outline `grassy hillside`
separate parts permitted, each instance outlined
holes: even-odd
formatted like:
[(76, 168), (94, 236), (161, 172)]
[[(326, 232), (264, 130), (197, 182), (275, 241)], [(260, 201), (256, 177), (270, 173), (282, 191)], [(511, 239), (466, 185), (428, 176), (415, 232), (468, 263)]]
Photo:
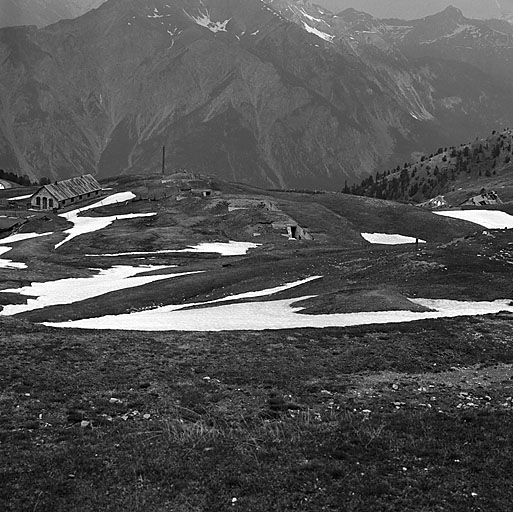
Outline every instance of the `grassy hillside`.
[(367, 510), (372, 511), (479, 510), (508, 512), (512, 499), (512, 436), (513, 354), (509, 341), (513, 336), (511, 317), (449, 320), (399, 326), (253, 333), (191, 334), (170, 333), (154, 334), (55, 330), (13, 320), (0, 320), (1, 376), (0, 441), (0, 505), (4, 511), (94, 511), (145, 510), (214, 511), (241, 510), (254, 512)]
[[(56, 321), (121, 313), (164, 305), (217, 299), (250, 290), (267, 288), (316, 275), (325, 276), (323, 283), (310, 283), (304, 294), (326, 294), (332, 311), (338, 309), (331, 302), (344, 303), (346, 292), (354, 293), (353, 286), (347, 287), (348, 278), (355, 286), (376, 287), (382, 295), (382, 286), (401, 287), (400, 293), (411, 293), (405, 271), (417, 256), (414, 245), (403, 248), (370, 245), (362, 236), (362, 232), (396, 233), (426, 240), (433, 247), (473, 233), (480, 228), (475, 224), (437, 216), (410, 206), (392, 202), (334, 193), (307, 194), (292, 192), (274, 192), (219, 181), (209, 182), (214, 194), (206, 199), (176, 193), (175, 181), (163, 185), (160, 178), (123, 177), (105, 182), (110, 193), (132, 189), (138, 195), (134, 201), (101, 207), (86, 215), (91, 217), (156, 214), (152, 216), (115, 222), (102, 230), (84, 234), (55, 249), (55, 245), (64, 238), (62, 231), (70, 227), (64, 218), (54, 214), (36, 215), (18, 210), (19, 217), (27, 216), (18, 233), (51, 233), (45, 236), (16, 243), (8, 253), (11, 260), (25, 262), (28, 267), (25, 271), (1, 269), (3, 280), (0, 290), (0, 303), (7, 304), (27, 300), (21, 295), (1, 293), (2, 289), (19, 288), (33, 282), (92, 276), (100, 270), (119, 265), (138, 265), (142, 264), (176, 266), (175, 272), (200, 272), (196, 274), (162, 281), (156, 286), (152, 284), (110, 293), (68, 305), (51, 306), (22, 314), (35, 321)], [(211, 241), (226, 242), (230, 239), (260, 244), (246, 256), (226, 257), (212, 253), (203, 254), (158, 252), (165, 250), (182, 250), (188, 246)], [(287, 225), (300, 225), (312, 235), (313, 240), (290, 240), (287, 234)], [(240, 207), (246, 201), (266, 201), (273, 210), (252, 206)], [(504, 297), (501, 276), (495, 289), (495, 297)], [(402, 300), (389, 288), (390, 306)], [(441, 296), (465, 296), (448, 288)], [(143, 256), (124, 254), (143, 251)]]
[[(130, 189), (137, 193), (136, 200), (98, 208), (86, 215), (93, 217), (155, 214), (151, 216), (115, 222), (102, 230), (84, 234), (55, 249), (69, 223), (60, 216), (53, 214), (35, 215), (29, 211), (19, 233), (51, 233), (45, 236), (14, 243), (8, 258), (26, 263), (27, 270), (1, 269), (0, 304), (23, 303), (28, 297), (2, 291), (51, 280), (95, 276), (99, 269), (109, 269), (117, 265), (154, 265), (176, 267), (172, 270), (158, 270), (156, 274), (190, 272), (194, 274), (108, 293), (70, 304), (49, 306), (20, 314), (34, 321), (61, 321), (138, 311), (159, 306), (219, 299), (253, 290), (260, 290), (314, 276), (323, 276), (322, 280), (272, 298), (288, 298), (302, 295), (320, 295), (309, 306), (318, 312), (345, 312), (350, 302), (369, 311), (382, 309), (381, 302), (392, 310), (402, 308), (405, 296), (483, 300), (509, 297), (507, 262), (482, 260), (490, 242), (496, 252), (509, 250), (507, 232), (497, 232), (493, 239), (482, 235), (478, 225), (444, 217), (411, 206), (393, 202), (334, 193), (309, 193), (268, 191), (218, 181), (209, 183), (214, 194), (206, 199), (176, 193), (175, 182), (163, 186), (160, 178), (123, 177), (104, 183), (111, 193)], [(188, 246), (211, 241), (227, 242), (231, 239), (259, 244), (247, 254), (235, 257), (216, 254), (174, 253), (157, 251), (182, 250)], [(360, 234), (365, 232), (399, 234), (428, 241), (420, 252), (413, 244), (403, 246), (370, 245)], [(313, 236), (313, 240), (290, 240), (286, 232), (289, 224), (302, 226)], [(247, 201), (265, 201), (272, 209), (257, 207)], [(462, 281), (464, 274), (469, 276), (468, 282)]]
[[(16, 235), (48, 233), (40, 237), (0, 243), (0, 271), (0, 306), (20, 305), (35, 298), (4, 290), (70, 278), (87, 278), (59, 295), (71, 297), (100, 273), (117, 267), (153, 265), (150, 276), (199, 272), (94, 295), (68, 304), (54, 304), (0, 319), (0, 511), (202, 511), (380, 511), (473, 510), (509, 512), (513, 498), (511, 422), (513, 418), (513, 313), (343, 328), (205, 332), (197, 319), (192, 333), (49, 328), (40, 323), (135, 313), (170, 305), (183, 305), (197, 313), (211, 300), (245, 303), (233, 295), (259, 291), (314, 276), (322, 278), (258, 299), (270, 310), (277, 299), (308, 297), (301, 302), (303, 316), (384, 311), (390, 318), (398, 311), (427, 311), (412, 298), (488, 301), (511, 298), (511, 230), (486, 230), (476, 224), (442, 217), (406, 204), (344, 194), (269, 191), (203, 177), (125, 177), (105, 181), (105, 195), (132, 191), (136, 198), (82, 212), (81, 218), (113, 217), (111, 225), (83, 234), (55, 249), (73, 223), (60, 215), (11, 208), (0, 213), (26, 221)], [(209, 252), (164, 252), (202, 243), (232, 241), (259, 243), (246, 254), (232, 256)], [(426, 239), (426, 245), (369, 245), (361, 232), (400, 234)], [(294, 223), (308, 231), (314, 239), (290, 240), (286, 227)], [(191, 183), (212, 195), (198, 198), (185, 191)], [(26, 268), (10, 267), (4, 260), (26, 264)], [(128, 214), (148, 214), (152, 217), (122, 218)], [(0, 199), (13, 192), (0, 191)]]
[(507, 129), (500, 132), (494, 132), (488, 137), (455, 147), (440, 148), (433, 154), (419, 156), (418, 160), (403, 165), (368, 178), (360, 184), (346, 189), (346, 191), (359, 195), (395, 200), (421, 202), (441, 194), (445, 195), (451, 205), (456, 206), (470, 197), (478, 195), (482, 189), (495, 190), (504, 202), (513, 201), (513, 169), (512, 154), (513, 130)]

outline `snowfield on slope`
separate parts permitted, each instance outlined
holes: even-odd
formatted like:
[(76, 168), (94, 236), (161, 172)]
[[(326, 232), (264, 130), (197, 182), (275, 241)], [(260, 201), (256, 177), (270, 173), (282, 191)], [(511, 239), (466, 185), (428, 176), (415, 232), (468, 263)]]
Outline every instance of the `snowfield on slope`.
[(432, 212), (438, 215), (463, 220), (477, 224), (489, 229), (513, 229), (513, 216), (501, 211), (493, 210), (449, 210), (447, 211), (442, 211)]
[(85, 256), (96, 257), (110, 257), (133, 256), (144, 256), (162, 254), (185, 253), (218, 253), (224, 256), (237, 256), (247, 254), (248, 250), (251, 249), (256, 248), (261, 245), (250, 242), (244, 242), (231, 241), (227, 242), (206, 242), (193, 246), (189, 246), (185, 249), (175, 250), (171, 249), (167, 250), (132, 252), (101, 254), (88, 254)]
[(26, 304), (5, 305), (0, 315), (7, 316), (56, 305), (69, 304), (81, 301), (115, 291), (137, 287), (157, 281), (193, 274), (198, 272), (169, 273), (160, 275), (140, 276), (138, 274), (161, 270), (175, 268), (171, 266), (151, 266), (147, 265), (138, 267), (128, 266), (116, 266), (106, 270), (102, 270), (95, 276), (83, 278), (70, 278), (45, 282), (35, 282), (28, 286), (20, 288), (2, 290), (2, 292), (14, 293), (37, 298), (29, 298)]
[[(9, 269), (26, 269), (27, 267), (26, 263), (16, 262), (12, 261), (12, 260), (0, 258), (0, 269), (4, 268)], [(8, 252), (13, 248), (9, 247), (0, 246), (0, 256)]]
[(0, 239), (0, 244), (9, 244), (30, 239), (51, 235), (54, 233), (52, 232), (48, 232), (44, 233), (20, 233), (13, 235), (11, 235), (5, 238)]
[(310, 33), (315, 35), (320, 38), (328, 42), (332, 42), (335, 36), (331, 35), (328, 34), (319, 30), (314, 27), (311, 27), (310, 25), (303, 21), (303, 25), (305, 30)]
[(157, 213), (135, 214), (128, 214), (104, 217), (81, 217), (80, 213), (96, 208), (109, 205), (128, 201), (136, 197), (132, 192), (115, 193), (91, 205), (60, 214), (60, 216), (73, 223), (73, 227), (63, 232), (67, 234), (66, 239), (55, 245), (56, 249), (78, 236), (88, 233), (94, 232), (105, 228), (117, 220), (121, 220), (145, 217), (153, 216)]
[(299, 314), (302, 308), (292, 306), (297, 302), (315, 297), (311, 295), (296, 298), (259, 302), (249, 302), (230, 304), (218, 304), (226, 301), (270, 295), (308, 282), (319, 277), (315, 277), (289, 284), (283, 287), (242, 294), (204, 303), (173, 305), (129, 314), (115, 315), (58, 323), (46, 322), (45, 325), (62, 328), (77, 328), (99, 330), (103, 329), (149, 331), (207, 331), (268, 330), (307, 328), (345, 327), (349, 326), (406, 322), (429, 319), (490, 314), (505, 311), (513, 312), (513, 307), (510, 300), (499, 300), (492, 302), (471, 302), (440, 299), (410, 299), (415, 303), (434, 310), (428, 312), (390, 311), (314, 315)]
[(26, 195), (13, 197), (8, 198), (8, 201), (19, 201), (28, 199), (32, 197), (32, 194), (30, 194)]
[[(417, 239), (412, 237), (405, 236), (397, 234), (373, 233), (361, 233), (361, 235), (364, 239), (372, 244), (398, 245), (403, 244), (410, 244), (415, 243)], [(426, 243), (425, 240), (418, 239), (418, 243)]]

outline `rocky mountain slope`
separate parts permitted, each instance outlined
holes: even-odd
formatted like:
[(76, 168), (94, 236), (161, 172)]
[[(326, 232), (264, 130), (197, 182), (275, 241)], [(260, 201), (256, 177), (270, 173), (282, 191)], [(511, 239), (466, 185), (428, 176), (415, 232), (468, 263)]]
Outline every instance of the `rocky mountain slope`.
[[(306, 1), (270, 0), (266, 4), (257, 0), (180, 0), (170, 4), (162, 0), (111, 0), (80, 18), (43, 28), (8, 28), (0, 31), (0, 71), (4, 77), (0, 86), (0, 167), (33, 177), (58, 178), (92, 171), (104, 177), (122, 173), (153, 172), (160, 168), (161, 146), (168, 147), (168, 166), (212, 173), (224, 178), (268, 186), (340, 189), (345, 181), (358, 181), (372, 172), (411, 158), (412, 152), (471, 138), (513, 120), (512, 87), (500, 74), (492, 76), (455, 52), (453, 62), (435, 55), (414, 55), (415, 39), (401, 44), (405, 28), (400, 22), (393, 24), (348, 10), (339, 17)], [(497, 62), (509, 60), (510, 51), (507, 45), (495, 55)], [(483, 35), (493, 53), (495, 44)]]
[(435, 15), (417, 21), (401, 24), (397, 22), (398, 30), (392, 37), (404, 54), (410, 57), (423, 57), (450, 60), (467, 63), (495, 77), (502, 79), (510, 80), (513, 75), (513, 26), (506, 21), (495, 20), (483, 21), (472, 20), (465, 17), (460, 10), (450, 7), (444, 11)]
[(36, 25), (40, 27), (56, 22), (62, 19), (68, 19), (77, 17), (100, 5), (106, 0), (0, 0), (0, 27), (5, 27), (23, 25)]

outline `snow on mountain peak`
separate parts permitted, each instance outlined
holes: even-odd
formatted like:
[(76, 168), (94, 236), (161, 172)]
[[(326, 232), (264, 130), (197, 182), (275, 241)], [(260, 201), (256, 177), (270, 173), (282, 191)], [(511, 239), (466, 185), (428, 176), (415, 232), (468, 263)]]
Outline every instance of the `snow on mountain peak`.
[(205, 8), (204, 12), (200, 9), (198, 9), (198, 16), (194, 16), (190, 14), (184, 9), (184, 13), (192, 20), (197, 24), (206, 28), (207, 28), (214, 33), (221, 32), (227, 32), (227, 26), (232, 18), (222, 21), (212, 21), (209, 10)]
[(303, 22), (303, 25), (306, 31), (313, 34), (322, 39), (328, 42), (332, 42), (334, 38), (334, 36), (328, 34), (308, 25), (306, 22)]

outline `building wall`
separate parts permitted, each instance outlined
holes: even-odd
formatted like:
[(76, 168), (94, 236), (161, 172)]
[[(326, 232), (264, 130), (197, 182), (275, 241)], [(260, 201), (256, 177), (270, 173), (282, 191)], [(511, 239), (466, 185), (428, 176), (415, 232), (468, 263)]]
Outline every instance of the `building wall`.
[(44, 210), (51, 210), (55, 208), (59, 208), (59, 204), (57, 200), (50, 193), (44, 189), (42, 189), (36, 194), (31, 198), (31, 207), (34, 208)]
[(498, 204), (502, 202), (496, 194), (492, 192), (487, 194), (479, 195), (471, 198), (462, 204), (464, 205), (474, 205), (478, 206)]
[(287, 227), (287, 231), (289, 238), (293, 238), (297, 240), (313, 240), (313, 238), (310, 234), (310, 233), (300, 226), (298, 225), (292, 225), (294, 226), (289, 226)]
[[(32, 208), (44, 210), (51, 210), (55, 208), (62, 208), (77, 204), (100, 195), (101, 190), (99, 190), (89, 193), (60, 201), (60, 202), (55, 199), (53, 195), (49, 193), (46, 189), (41, 189), (36, 195), (32, 196), (30, 203)], [(54, 203), (50, 207), (50, 199)], [(46, 197), (46, 207), (44, 206)]]

